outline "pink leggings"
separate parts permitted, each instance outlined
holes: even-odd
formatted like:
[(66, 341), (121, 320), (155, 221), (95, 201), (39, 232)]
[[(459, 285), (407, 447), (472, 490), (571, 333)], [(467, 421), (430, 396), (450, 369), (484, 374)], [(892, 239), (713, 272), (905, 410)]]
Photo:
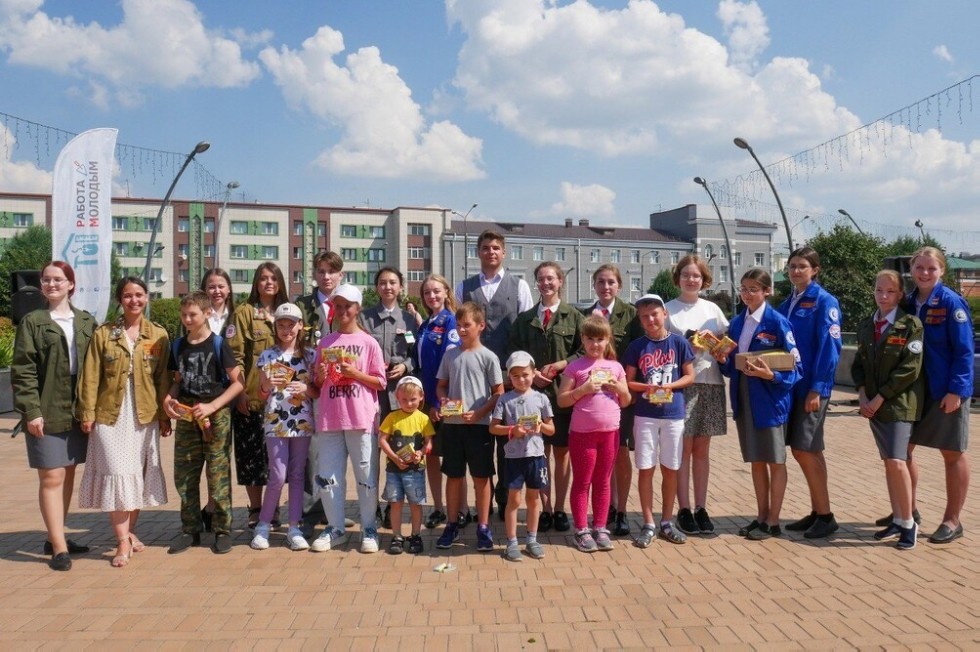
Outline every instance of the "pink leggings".
[(569, 452), (572, 470), (572, 483), (570, 491), (570, 501), (575, 529), (580, 530), (588, 527), (587, 510), (590, 486), (592, 491), (593, 524), (596, 529), (606, 528), (610, 498), (611, 475), (618, 451), (619, 435), (618, 429), (613, 431), (584, 433), (572, 431), (569, 434)]

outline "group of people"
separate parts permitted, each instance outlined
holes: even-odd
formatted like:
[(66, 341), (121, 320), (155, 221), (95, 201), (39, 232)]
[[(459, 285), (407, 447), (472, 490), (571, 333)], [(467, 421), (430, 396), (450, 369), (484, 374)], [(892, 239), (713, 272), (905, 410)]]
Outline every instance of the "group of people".
[[(808, 246), (791, 253), (788, 268), (793, 294), (777, 308), (768, 303), (773, 279), (761, 268), (744, 273), (738, 290), (745, 309), (730, 322), (720, 308), (700, 295), (712, 285), (711, 270), (698, 255), (686, 255), (672, 271), (680, 295), (671, 302), (649, 293), (632, 305), (618, 297), (623, 281), (615, 264), (602, 265), (591, 276), (597, 301), (583, 312), (561, 299), (565, 273), (557, 262), (542, 262), (534, 271), (538, 302), (524, 280), (504, 272), (505, 237), (488, 230), (477, 241), (481, 271), (452, 289), (444, 277), (431, 273), (420, 287), (425, 314), (398, 303), (405, 285), (400, 270), (385, 266), (374, 277), (380, 304), (363, 310), (361, 290), (341, 282), (343, 260), (334, 252), (320, 252), (314, 262), (317, 287), (291, 304), (280, 268), (270, 262), (258, 266), (248, 300), (235, 307), (228, 273), (214, 268), (179, 304), (185, 335), (171, 342), (165, 330), (143, 317), (149, 293), (142, 279), (127, 276), (116, 286), (121, 315), (103, 325), (71, 305), (75, 274), (66, 262), (50, 262), (40, 272), (47, 307), (28, 314), (17, 327), (12, 381), (26, 430), (29, 465), (39, 471), (39, 499), (51, 568), (65, 571), (87, 547), (65, 538), (65, 525), (77, 465), (86, 461), (78, 506), (108, 512), (117, 543), (111, 566), (123, 567), (145, 547), (136, 532), (140, 509), (168, 502), (159, 439), (174, 434), (174, 483), (181, 502), (181, 532), (167, 550), (174, 555), (202, 543), (202, 533), (213, 532), (212, 550), (220, 555), (232, 549), (231, 459), (233, 448), (237, 483), (246, 487), (252, 549), (265, 550), (280, 522), (281, 489), (289, 484), (286, 544), (293, 550), (327, 551), (349, 542), (345, 506), (348, 469), (355, 478), (362, 553), (380, 550), (379, 520), (392, 530), (388, 553), (422, 553), (421, 528), (444, 526), (436, 548), (459, 546), (460, 530), (476, 520), (478, 551), (494, 551), (493, 500), (505, 525), (505, 559), (543, 558), (538, 532), (573, 530), (575, 547), (585, 552), (613, 549), (613, 537), (632, 534), (626, 511), (635, 463), (642, 524), (632, 541), (643, 549), (657, 537), (676, 544), (715, 530), (707, 509), (711, 438), (727, 433), (725, 376), (743, 460), (751, 465), (757, 516), (738, 532), (751, 541), (779, 537), (788, 445), (807, 480), (812, 512), (784, 527), (814, 539), (830, 536), (839, 528), (830, 503), (823, 428), (841, 349), (840, 306), (817, 282), (820, 256)], [(941, 283), (946, 261), (940, 251), (925, 246), (911, 258), (916, 290), (904, 297), (899, 274), (883, 270), (876, 279), (877, 312), (861, 323), (852, 375), (885, 467), (891, 510), (874, 537), (914, 548), (920, 520), (914, 498), (918, 472), (911, 452), (917, 444), (941, 449), (946, 470), (947, 508), (930, 541), (944, 544), (963, 535), (959, 517), (968, 487), (969, 398), (972, 391), (972, 324), (966, 302)], [(518, 539), (518, 511), (524, 496), (527, 538), (522, 551)], [(661, 469), (660, 521), (654, 515), (654, 476)], [(476, 515), (469, 510), (467, 471), (471, 478)], [(380, 460), (385, 460), (384, 495), (379, 497)], [(408, 535), (403, 532), (404, 503), (409, 504)], [(434, 507), (423, 521), (427, 492)], [(204, 471), (208, 496), (198, 489)]]

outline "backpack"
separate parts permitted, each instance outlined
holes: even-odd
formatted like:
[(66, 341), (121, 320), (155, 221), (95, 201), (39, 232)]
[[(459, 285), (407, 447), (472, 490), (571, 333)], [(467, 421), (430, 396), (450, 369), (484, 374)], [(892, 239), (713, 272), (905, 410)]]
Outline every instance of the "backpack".
[[(225, 369), (221, 364), (221, 354), (223, 337), (215, 333), (212, 333), (214, 350), (218, 366), (218, 381), (224, 389), (230, 385), (230, 380)], [(185, 340), (184, 335), (176, 339), (172, 344), (172, 352), (175, 362), (178, 358), (180, 351)]]

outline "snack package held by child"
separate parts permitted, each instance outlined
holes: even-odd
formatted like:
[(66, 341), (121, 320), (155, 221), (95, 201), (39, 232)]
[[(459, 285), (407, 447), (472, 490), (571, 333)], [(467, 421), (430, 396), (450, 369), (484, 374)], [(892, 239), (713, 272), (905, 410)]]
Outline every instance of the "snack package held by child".
[(440, 408), (440, 413), (442, 417), (451, 416), (461, 416), (463, 413), (463, 407), (462, 400), (446, 399), (443, 402)]
[(181, 403), (177, 403), (174, 409), (179, 415), (181, 420), (188, 422), (196, 422), (198, 426), (201, 430), (203, 435), (204, 441), (208, 442), (211, 441), (212, 434), (211, 423), (208, 417), (198, 420), (195, 419), (192, 413), (192, 407)]
[(722, 355), (726, 356), (736, 348), (737, 344), (726, 335), (720, 338), (710, 331), (706, 330), (702, 330), (694, 333), (689, 340), (694, 346), (705, 350), (713, 355)]

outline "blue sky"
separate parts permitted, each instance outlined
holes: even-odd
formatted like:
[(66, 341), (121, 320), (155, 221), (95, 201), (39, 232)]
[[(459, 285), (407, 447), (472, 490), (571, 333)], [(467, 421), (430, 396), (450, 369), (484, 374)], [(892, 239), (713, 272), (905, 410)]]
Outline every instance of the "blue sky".
[[(757, 2), (472, 0), (382, 0), (302, 2), (151, 0), (112, 2), (0, 0), (0, 112), (73, 132), (106, 126), (118, 128), (120, 143), (186, 153), (202, 138), (213, 145), (199, 160), (218, 180), (240, 182), (239, 197), (248, 201), (347, 206), (446, 206), (464, 212), (474, 202), (478, 219), (518, 222), (588, 218), (599, 224), (646, 225), (649, 212), (708, 201), (693, 175), (720, 184), (724, 215), (775, 221), (779, 216), (747, 153), (732, 145), (733, 136), (745, 137), (766, 165), (816, 147), (979, 72), (976, 4), (968, 0), (941, 2)], [(773, 172), (792, 224), (811, 214), (794, 232), (797, 241), (834, 224), (845, 207), (866, 230), (887, 238), (917, 234), (915, 220), (956, 251), (980, 252), (980, 229), (976, 219), (980, 185), (980, 78), (942, 98), (942, 131), (937, 131), (935, 102), (911, 114), (787, 162)], [(48, 192), (53, 154), (9, 124), (0, 153), (0, 191)], [(115, 178), (117, 193), (160, 197), (170, 178), (123, 166)], [(198, 191), (185, 177), (175, 196), (192, 199)]]

